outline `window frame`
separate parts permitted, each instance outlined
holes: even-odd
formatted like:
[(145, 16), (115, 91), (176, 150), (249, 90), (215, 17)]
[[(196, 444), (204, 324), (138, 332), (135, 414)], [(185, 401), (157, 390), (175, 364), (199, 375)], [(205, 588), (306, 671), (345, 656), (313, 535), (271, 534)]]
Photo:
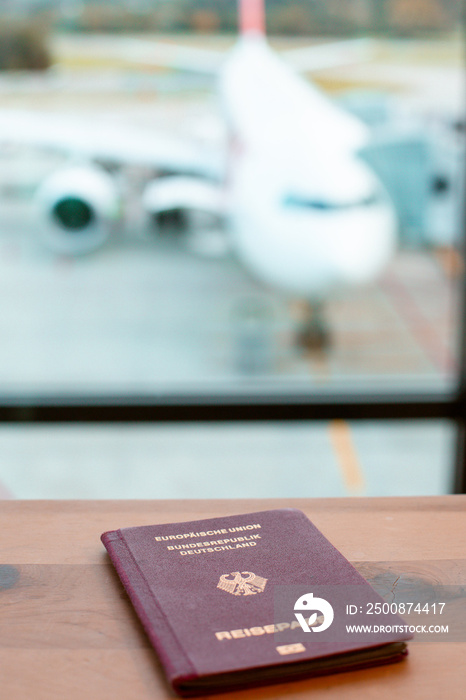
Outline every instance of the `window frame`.
[(449, 420), (455, 422), (457, 431), (455, 464), (451, 489), (452, 493), (466, 493), (466, 396), (463, 364), (461, 382), (456, 392), (372, 394), (326, 394), (298, 395), (278, 393), (265, 395), (227, 394), (169, 394), (153, 396), (38, 396), (26, 398), (0, 396), (0, 424), (78, 424), (189, 422), (189, 423), (327, 421), (331, 420), (364, 421), (417, 420)]

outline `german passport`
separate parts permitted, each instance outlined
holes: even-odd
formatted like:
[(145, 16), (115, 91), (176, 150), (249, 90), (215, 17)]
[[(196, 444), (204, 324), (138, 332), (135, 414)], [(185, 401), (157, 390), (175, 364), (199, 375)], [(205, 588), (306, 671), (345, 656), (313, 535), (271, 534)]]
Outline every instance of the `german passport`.
[[(101, 538), (137, 613), (163, 665), (169, 682), (179, 695), (191, 696), (286, 681), (399, 661), (407, 655), (406, 642), (411, 636), (407, 627), (346, 559), (299, 510), (279, 509), (197, 521), (125, 528), (104, 533)], [(379, 610), (377, 625), (367, 624), (367, 612)]]

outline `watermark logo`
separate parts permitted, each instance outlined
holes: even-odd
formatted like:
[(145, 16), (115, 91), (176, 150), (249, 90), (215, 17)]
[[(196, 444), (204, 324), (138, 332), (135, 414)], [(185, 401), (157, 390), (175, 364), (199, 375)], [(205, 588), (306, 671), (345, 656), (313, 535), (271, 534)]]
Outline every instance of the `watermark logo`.
[[(314, 598), (313, 593), (308, 593), (299, 597), (294, 606), (295, 616), (304, 632), (321, 632), (329, 628), (333, 621), (334, 617), (334, 611), (332, 606), (327, 600), (318, 597)], [(308, 619), (301, 613), (306, 612)], [(317, 621), (321, 623), (316, 625)]]
[(262, 577), (248, 571), (242, 572), (237, 571), (230, 574), (225, 574), (221, 576), (217, 586), (220, 589), (237, 596), (253, 595), (263, 592), (265, 588), (268, 579)]

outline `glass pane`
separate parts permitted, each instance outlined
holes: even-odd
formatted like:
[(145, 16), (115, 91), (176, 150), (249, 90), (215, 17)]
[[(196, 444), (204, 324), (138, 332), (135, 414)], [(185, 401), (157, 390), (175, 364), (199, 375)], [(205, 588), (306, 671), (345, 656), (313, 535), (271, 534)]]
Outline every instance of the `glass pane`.
[(256, 425), (251, 424), (143, 426), (0, 427), (0, 485), (2, 494), (20, 498), (291, 498), (307, 497), (437, 495), (451, 492), (455, 427), (447, 422), (355, 423), (308, 423)]
[(251, 392), (256, 388), (318, 390), (441, 388), (452, 383), (456, 364), (457, 285), (463, 262), (458, 251), (464, 164), (464, 119), (459, 4), (453, 0), (353, 0), (349, 2), (267, 2), (268, 45), (250, 35), (237, 44), (235, 3), (187, 0), (153, 3), (137, 0), (131, 3), (58, 2), (1, 4), (0, 94), (0, 276), (2, 290), (0, 392), (116, 393), (205, 390), (221, 384)]

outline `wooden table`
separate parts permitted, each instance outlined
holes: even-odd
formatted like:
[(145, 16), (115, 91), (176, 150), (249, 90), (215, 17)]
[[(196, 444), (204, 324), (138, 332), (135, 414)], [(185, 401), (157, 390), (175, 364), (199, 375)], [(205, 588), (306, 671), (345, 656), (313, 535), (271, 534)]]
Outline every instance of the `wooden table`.
[[(0, 501), (0, 696), (5, 699), (52, 700), (150, 700), (172, 697), (156, 659), (99, 539), (102, 531), (128, 526), (189, 520), (288, 506), (300, 508), (369, 580), (384, 580), (389, 586), (407, 576), (448, 584), (466, 584), (466, 495), (424, 498), (167, 501)], [(215, 696), (224, 700), (294, 698), (365, 700), (404, 698), (463, 700), (466, 696), (466, 643), (411, 643), (409, 660), (395, 665)]]

